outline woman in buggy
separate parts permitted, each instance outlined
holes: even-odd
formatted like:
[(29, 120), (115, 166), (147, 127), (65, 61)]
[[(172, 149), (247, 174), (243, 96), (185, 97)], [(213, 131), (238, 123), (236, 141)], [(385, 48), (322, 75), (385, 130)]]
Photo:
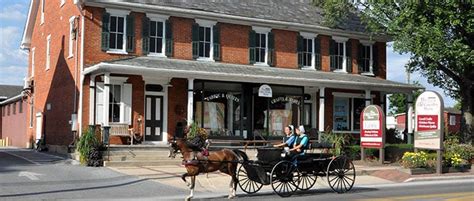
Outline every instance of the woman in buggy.
[(293, 125), (289, 125), (284, 128), (285, 136), (283, 139), (283, 142), (280, 144), (274, 145), (274, 147), (289, 147), (290, 149), (293, 148), (294, 142), (297, 136), (293, 133), (294, 127)]
[(306, 148), (307, 150), (309, 146), (309, 139), (307, 135), (305, 134), (305, 130), (303, 125), (298, 126), (300, 127), (295, 128), (296, 137), (295, 138), (292, 148), (290, 148), (288, 152), (291, 159), (293, 159), (299, 156), (304, 156)]

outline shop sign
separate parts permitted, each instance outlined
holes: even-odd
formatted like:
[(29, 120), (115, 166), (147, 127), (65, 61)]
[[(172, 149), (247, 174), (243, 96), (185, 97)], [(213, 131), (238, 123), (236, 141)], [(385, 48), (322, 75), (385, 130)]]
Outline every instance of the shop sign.
[(286, 96), (284, 97), (279, 97), (272, 99), (270, 103), (273, 104), (277, 103), (278, 102), (289, 102), (293, 104), (300, 105), (300, 101), (297, 99), (290, 97)]
[(211, 101), (215, 99), (220, 99), (224, 98), (235, 102), (239, 102), (239, 98), (233, 95), (234, 94), (226, 93), (215, 93), (217, 94), (213, 94), (208, 96), (203, 99), (206, 101)]
[(385, 140), (385, 128), (384, 124), (385, 122), (385, 118), (381, 107), (376, 105), (369, 105), (364, 108), (362, 112), (360, 117), (361, 121), (361, 146), (369, 148), (383, 148)]
[(260, 86), (259, 91), (259, 97), (267, 97), (271, 98), (272, 96), (272, 90), (270, 86), (266, 84), (264, 84)]
[(433, 91), (427, 91), (419, 95), (416, 101), (415, 112), (415, 148), (419, 148), (439, 150), (442, 148), (443, 132), (443, 116), (444, 104), (442, 99), (440, 95)]

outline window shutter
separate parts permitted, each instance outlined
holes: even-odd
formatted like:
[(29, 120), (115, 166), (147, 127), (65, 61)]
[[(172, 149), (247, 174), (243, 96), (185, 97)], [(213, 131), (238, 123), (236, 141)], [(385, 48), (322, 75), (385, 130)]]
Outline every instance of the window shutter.
[(149, 49), (150, 43), (149, 34), (150, 20), (148, 17), (144, 17), (142, 23), (142, 49), (143, 55), (147, 55), (149, 53)]
[(134, 24), (134, 17), (131, 15), (127, 15), (126, 20), (126, 29), (127, 39), (126, 43), (127, 43), (126, 47), (126, 51), (129, 52), (133, 52), (135, 48), (135, 38), (134, 31), (135, 33)]
[(195, 22), (192, 26), (192, 51), (193, 59), (195, 59), (199, 57), (199, 25), (196, 23)]
[(315, 69), (320, 70), (321, 70), (321, 50), (320, 39), (319, 37), (315, 37), (314, 40), (315, 45), (314, 49), (315, 57)]
[(275, 66), (275, 51), (274, 38), (274, 34), (273, 32), (269, 32), (268, 35), (268, 65), (273, 66)]
[(336, 42), (334, 40), (330, 40), (329, 48), (330, 60), (330, 70), (332, 71), (336, 69), (336, 61), (335, 52)]
[(212, 27), (213, 31), (213, 56), (215, 61), (219, 61), (221, 60), (221, 56), (220, 35), (220, 26), (216, 25)]
[(124, 115), (123, 119), (123, 123), (128, 123), (130, 126), (132, 122), (131, 120), (132, 114), (132, 84), (124, 83), (123, 86), (123, 95), (122, 99), (123, 103), (123, 111), (124, 111), (123, 115)]
[(376, 45), (377, 44), (373, 44), (372, 46), (373, 50), (372, 49), (373, 53), (373, 73), (376, 77), (377, 76), (379, 72), (378, 53), (378, 49)]
[(351, 40), (348, 40), (346, 43), (346, 69), (348, 73), (352, 73), (352, 44)]
[(97, 82), (96, 85), (95, 92), (96, 90), (95, 101), (95, 112), (96, 124), (103, 124), (104, 114), (103, 115), (104, 105), (104, 101), (103, 103), (104, 95), (104, 83), (102, 82)]
[(358, 46), (358, 73), (363, 73), (364, 69), (363, 68), (364, 63), (363, 58), (364, 47), (363, 45), (359, 43)]
[(166, 20), (165, 23), (165, 55), (168, 57), (172, 57), (173, 55), (173, 41), (172, 26), (170, 21), (168, 20)]
[(110, 38), (109, 31), (109, 26), (110, 14), (106, 12), (104, 12), (102, 16), (102, 28), (101, 43), (101, 47), (102, 51), (106, 51), (109, 50), (109, 36)]
[(254, 64), (255, 62), (255, 53), (256, 37), (256, 32), (254, 30), (250, 30), (249, 33), (249, 62), (250, 64)]
[(303, 67), (303, 53), (302, 55), (303, 47), (303, 37), (300, 35), (298, 35), (297, 38), (297, 46), (298, 62), (298, 67), (301, 68)]

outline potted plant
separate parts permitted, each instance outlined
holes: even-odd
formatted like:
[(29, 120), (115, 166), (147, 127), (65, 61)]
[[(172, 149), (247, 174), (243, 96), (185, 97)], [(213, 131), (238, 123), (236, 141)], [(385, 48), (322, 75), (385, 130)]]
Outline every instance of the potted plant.
[(80, 156), (80, 162), (89, 166), (95, 166), (93, 167), (101, 166), (103, 165), (103, 161), (101, 151), (101, 146), (95, 135), (93, 131), (89, 129), (85, 129), (83, 134), (79, 139), (79, 140), (77, 144), (77, 151), (79, 152)]
[(429, 165), (429, 157), (427, 153), (423, 151), (418, 151), (420, 152), (405, 152), (400, 162), (401, 165), (405, 168), (409, 169), (411, 175), (419, 174), (434, 173), (434, 172), (433, 168)]

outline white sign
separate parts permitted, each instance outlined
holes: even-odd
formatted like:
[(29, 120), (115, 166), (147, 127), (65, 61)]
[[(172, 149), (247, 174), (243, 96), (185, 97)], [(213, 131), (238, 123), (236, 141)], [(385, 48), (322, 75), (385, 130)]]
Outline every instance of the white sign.
[(443, 100), (439, 94), (433, 91), (427, 91), (420, 94), (416, 101), (415, 114), (415, 148), (419, 148), (432, 149), (438, 150), (442, 149), (443, 133), (444, 121), (443, 115), (444, 105)]
[(260, 86), (259, 91), (259, 97), (267, 97), (271, 98), (272, 96), (272, 90), (270, 86), (266, 84), (264, 84)]

